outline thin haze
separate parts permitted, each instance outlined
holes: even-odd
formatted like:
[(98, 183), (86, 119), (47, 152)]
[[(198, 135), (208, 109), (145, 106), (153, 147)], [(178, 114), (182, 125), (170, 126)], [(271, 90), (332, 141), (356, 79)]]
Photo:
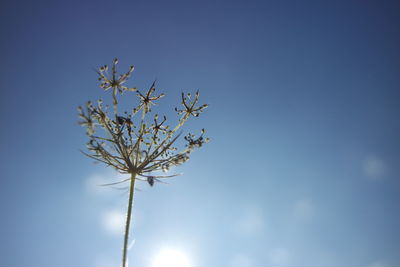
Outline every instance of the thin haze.
[(78, 150), (85, 148), (86, 134), (77, 123), (76, 106), (107, 95), (98, 86), (93, 68), (110, 63), (114, 57), (120, 58), (121, 71), (133, 64), (136, 69), (129, 85), (146, 89), (157, 77), (158, 90), (167, 94), (156, 109), (173, 117), (173, 108), (179, 104), (180, 91), (201, 91), (201, 100), (211, 106), (197, 119), (186, 126), (194, 131), (205, 127), (212, 141), (194, 154), (189, 162), (175, 171), (185, 174), (152, 188), (143, 183), (136, 195), (130, 266), (150, 267), (151, 261), (162, 248), (176, 248), (189, 255), (195, 267), (400, 267), (400, 183), (399, 179), (400, 163), (400, 92), (400, 6), (397, 1), (297, 1), (293, 0), (259, 1), (127, 1), (23, 1), (2, 1), (0, 12), (1, 81), (0, 196), (0, 265), (7, 267), (117, 267), (121, 261), (122, 233), (127, 197), (125, 192), (96, 186), (121, 179), (116, 173), (85, 158)]

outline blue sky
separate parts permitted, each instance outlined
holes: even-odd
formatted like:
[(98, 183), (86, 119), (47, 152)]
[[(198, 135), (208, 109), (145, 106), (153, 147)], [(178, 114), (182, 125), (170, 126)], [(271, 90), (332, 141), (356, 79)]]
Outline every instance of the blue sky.
[(107, 95), (98, 87), (93, 68), (110, 63), (114, 57), (119, 58), (122, 70), (132, 64), (136, 69), (129, 84), (144, 89), (157, 77), (159, 89), (167, 95), (158, 108), (172, 117), (172, 110), (179, 102), (180, 91), (201, 91), (201, 100), (211, 105), (202, 116), (187, 125), (190, 130), (207, 129), (211, 142), (195, 153), (190, 161), (178, 169), (184, 175), (152, 188), (143, 183), (135, 201), (133, 237), (135, 241), (130, 253), (130, 266), (151, 267), (152, 260), (162, 248), (175, 248), (186, 253), (195, 267), (205, 266), (242, 267), (394, 267), (400, 266), (400, 215), (398, 206), (400, 195), (400, 119), (400, 58), (399, 5), (397, 1), (137, 1), (3, 1), (0, 10), (1, 49), (2, 53), (0, 116), (2, 127), (0, 142), (1, 167), (0, 172), (0, 266), (48, 267), (105, 267), (119, 266), (123, 235), (119, 227), (126, 205), (127, 194), (111, 189), (99, 188), (96, 184), (119, 179), (116, 173), (85, 158), (78, 150), (85, 147), (86, 135), (78, 123), (76, 106)]

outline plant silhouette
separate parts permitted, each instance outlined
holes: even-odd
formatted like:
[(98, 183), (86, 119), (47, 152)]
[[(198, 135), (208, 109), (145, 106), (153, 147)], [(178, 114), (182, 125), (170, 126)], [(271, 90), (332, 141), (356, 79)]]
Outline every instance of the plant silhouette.
[[(114, 182), (108, 185), (129, 183), (129, 190), (128, 203), (123, 245), (122, 267), (126, 267), (130, 225), (131, 225), (134, 194), (136, 180), (146, 181), (151, 187), (161, 179), (173, 177), (177, 175), (153, 174), (161, 171), (166, 172), (173, 166), (181, 165), (188, 160), (191, 153), (195, 148), (203, 147), (201, 146), (210, 140), (204, 137), (204, 128), (198, 137), (190, 133), (185, 136), (186, 145), (179, 150), (174, 144), (181, 134), (179, 131), (190, 117), (198, 117), (208, 105), (198, 105), (199, 95), (198, 90), (194, 95), (181, 93), (181, 108), (174, 108), (179, 117), (177, 124), (173, 128), (168, 125), (166, 116), (161, 117), (156, 114), (152, 115), (151, 107), (165, 94), (155, 94), (156, 89), (154, 81), (147, 91), (143, 92), (135, 88), (125, 86), (134, 69), (132, 65), (126, 73), (118, 74), (117, 69), (118, 60), (114, 58), (110, 72), (107, 65), (100, 67), (97, 71), (100, 87), (106, 91), (110, 90), (112, 94), (112, 101), (113, 111), (109, 113), (109, 109), (100, 98), (95, 106), (91, 101), (87, 102), (86, 107), (78, 107), (80, 120), (79, 124), (85, 127), (89, 139), (87, 146), (88, 151), (83, 153), (88, 157), (112, 167), (121, 173), (131, 175), (128, 179)], [(130, 110), (122, 113), (118, 113), (118, 95), (134, 92), (138, 99), (137, 105)]]

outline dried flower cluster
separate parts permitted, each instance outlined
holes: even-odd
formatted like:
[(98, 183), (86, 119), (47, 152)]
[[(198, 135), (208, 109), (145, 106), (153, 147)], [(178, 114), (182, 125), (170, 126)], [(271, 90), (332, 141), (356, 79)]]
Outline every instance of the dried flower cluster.
[[(190, 154), (194, 148), (200, 147), (210, 139), (204, 137), (204, 128), (200, 137), (196, 138), (192, 133), (184, 137), (187, 142), (186, 147), (179, 152), (173, 145), (179, 136), (177, 132), (191, 116), (198, 117), (207, 106), (206, 104), (198, 106), (199, 92), (193, 98), (190, 93), (186, 94), (182, 93), (182, 109), (175, 108), (176, 112), (181, 116), (176, 126), (171, 129), (166, 123), (168, 119), (164, 115), (161, 120), (157, 114), (153, 115), (151, 123), (146, 122), (145, 118), (151, 111), (151, 106), (156, 104), (156, 101), (164, 96), (164, 93), (157, 96), (153, 95), (156, 89), (154, 83), (144, 94), (135, 88), (129, 88), (123, 85), (131, 75), (134, 68), (131, 66), (128, 72), (120, 75), (117, 74), (116, 66), (119, 60), (114, 59), (110, 76), (107, 66), (102, 66), (98, 71), (101, 88), (105, 90), (112, 89), (114, 112), (113, 117), (109, 115), (108, 108), (104, 105), (102, 100), (97, 101), (96, 105), (89, 101), (85, 109), (79, 106), (80, 125), (85, 126), (90, 139), (86, 146), (90, 152), (85, 154), (89, 157), (113, 167), (121, 173), (132, 173), (145, 178), (153, 186), (151, 172), (160, 171), (167, 171), (172, 166), (180, 165), (189, 159)], [(121, 115), (117, 113), (117, 95), (128, 91), (135, 91), (140, 103), (129, 112), (125, 112)], [(170, 176), (158, 176), (157, 178), (172, 177)]]
[[(118, 74), (117, 69), (118, 60), (114, 59), (110, 73), (106, 64), (95, 71), (99, 74), (100, 87), (105, 90), (112, 89), (112, 100), (113, 108), (112, 115), (108, 110), (108, 106), (103, 104), (103, 100), (98, 100), (96, 104), (88, 101), (85, 108), (79, 106), (80, 125), (85, 126), (89, 140), (87, 144), (88, 152), (82, 152), (87, 156), (114, 168), (119, 172), (132, 175), (129, 179), (112, 183), (117, 184), (125, 182), (130, 183), (127, 217), (125, 231), (122, 266), (126, 267), (127, 253), (127, 248), (135, 183), (135, 179), (147, 181), (151, 187), (158, 179), (172, 177), (176, 175), (152, 175), (152, 172), (162, 171), (167, 172), (170, 167), (179, 165), (187, 161), (194, 148), (199, 148), (210, 139), (203, 137), (205, 132), (203, 128), (200, 136), (196, 138), (194, 134), (189, 133), (184, 139), (188, 142), (183, 149), (179, 150), (173, 145), (180, 135), (178, 131), (190, 117), (198, 117), (208, 105), (198, 105), (199, 95), (198, 90), (194, 96), (182, 93), (181, 109), (175, 108), (179, 118), (176, 126), (172, 128), (166, 124), (167, 120), (166, 115), (161, 118), (156, 114), (151, 115), (151, 107), (165, 94), (155, 95), (155, 81), (147, 91), (142, 93), (136, 88), (130, 88), (124, 85), (130, 77), (134, 69), (132, 65), (126, 73)], [(118, 94), (126, 93), (135, 92), (138, 99), (138, 104), (128, 112), (118, 113)], [(146, 118), (150, 115), (151, 119)]]

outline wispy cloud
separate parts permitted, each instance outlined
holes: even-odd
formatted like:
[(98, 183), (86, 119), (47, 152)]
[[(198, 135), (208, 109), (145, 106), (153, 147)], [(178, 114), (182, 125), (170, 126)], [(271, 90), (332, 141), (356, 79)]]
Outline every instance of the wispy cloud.
[(231, 267), (252, 267), (254, 266), (254, 262), (252, 258), (245, 254), (238, 254), (236, 255), (235, 255), (231, 262)]
[(387, 166), (383, 160), (373, 155), (369, 155), (364, 159), (363, 166), (363, 172), (366, 177), (372, 180), (379, 180), (383, 179), (385, 174), (387, 170)]
[[(97, 201), (102, 201), (101, 203), (106, 204), (103, 206), (98, 208), (99, 226), (107, 233), (114, 235), (122, 236), (126, 221), (126, 215), (125, 210), (122, 204), (125, 204), (125, 197), (121, 197), (125, 194), (123, 190), (117, 190), (114, 188), (120, 188), (129, 184), (124, 184), (124, 185), (115, 187), (111, 186), (103, 186), (106, 184), (124, 180), (129, 177), (112, 171), (101, 174), (95, 174), (88, 177), (85, 182), (85, 189), (89, 196), (94, 198)], [(135, 226), (136, 228), (140, 224), (142, 217), (139, 209), (134, 210)]]
[(387, 265), (382, 261), (378, 261), (374, 262), (367, 266), (370, 267), (388, 267), (388, 265)]
[(88, 177), (85, 182), (85, 186), (86, 190), (89, 194), (98, 195), (106, 195), (115, 193), (115, 190), (111, 190), (110, 186), (104, 186), (102, 185), (120, 181), (121, 181), (127, 178), (127, 176), (125, 175), (120, 174), (116, 172), (105, 172), (107, 173), (99, 174), (95, 174)]
[(312, 218), (314, 216), (315, 212), (315, 206), (313, 202), (309, 199), (305, 198), (303, 199), (301, 199), (296, 202), (295, 202), (293, 210), (294, 215), (297, 219), (304, 220), (308, 220)]
[(101, 219), (101, 224), (104, 230), (111, 234), (120, 235), (122, 235), (124, 227), (125, 221), (125, 214), (118, 210), (109, 210), (105, 212), (104, 212)]
[(243, 211), (238, 222), (236, 224), (235, 230), (240, 234), (249, 235), (253, 235), (258, 234), (264, 230), (265, 226), (265, 219), (263, 213), (263, 212), (260, 207), (255, 206), (251, 206), (253, 207), (249, 207)]
[(92, 266), (95, 267), (113, 267), (117, 266), (116, 262), (113, 261), (107, 257), (104, 256), (104, 255), (100, 255), (95, 258)]
[(277, 266), (285, 266), (289, 264), (290, 262), (290, 255), (288, 251), (286, 249), (282, 248), (278, 248), (271, 250), (268, 254), (268, 259), (271, 264)]

